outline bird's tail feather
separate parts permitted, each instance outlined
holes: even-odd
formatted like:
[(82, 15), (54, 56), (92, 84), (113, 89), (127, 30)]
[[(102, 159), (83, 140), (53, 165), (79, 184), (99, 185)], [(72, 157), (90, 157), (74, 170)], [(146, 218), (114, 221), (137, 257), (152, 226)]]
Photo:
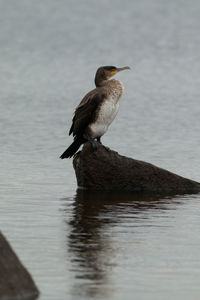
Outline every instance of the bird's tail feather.
[(62, 159), (66, 158), (70, 158), (76, 153), (83, 142), (83, 139), (76, 138), (72, 144), (68, 147), (60, 157)]

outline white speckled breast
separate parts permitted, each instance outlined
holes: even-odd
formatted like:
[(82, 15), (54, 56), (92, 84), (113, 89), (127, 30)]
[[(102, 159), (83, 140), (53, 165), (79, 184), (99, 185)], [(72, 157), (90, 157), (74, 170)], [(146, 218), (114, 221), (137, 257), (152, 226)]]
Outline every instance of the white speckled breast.
[(94, 138), (101, 137), (107, 130), (109, 126), (112, 122), (116, 116), (119, 109), (119, 99), (122, 95), (123, 91), (123, 85), (119, 80), (113, 79), (106, 82), (108, 83), (104, 86), (105, 94), (107, 94), (107, 97), (101, 105), (98, 111), (97, 117), (95, 121), (89, 125), (90, 133), (92, 138)]
[(106, 87), (110, 96), (114, 97), (118, 101), (120, 97), (121, 97), (123, 93), (124, 87), (121, 81), (119, 80), (113, 79), (108, 81), (107, 80), (107, 84)]

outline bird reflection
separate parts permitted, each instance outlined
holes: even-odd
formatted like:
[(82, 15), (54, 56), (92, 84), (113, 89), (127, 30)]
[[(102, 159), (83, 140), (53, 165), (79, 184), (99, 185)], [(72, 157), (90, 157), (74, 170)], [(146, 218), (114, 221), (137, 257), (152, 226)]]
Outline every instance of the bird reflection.
[(106, 296), (113, 288), (110, 276), (112, 270), (115, 266), (116, 262), (115, 256), (116, 252), (116, 243), (113, 236), (114, 230), (118, 224), (123, 227), (123, 222), (131, 217), (132, 223), (134, 225), (134, 218), (138, 218), (138, 214), (147, 210), (158, 209), (166, 209), (167, 198), (153, 195), (141, 195), (125, 193), (104, 193), (102, 192), (96, 193), (83, 190), (78, 190), (74, 200), (73, 206), (72, 219), (67, 222), (71, 227), (68, 239), (68, 248), (72, 266), (71, 270), (75, 274), (76, 280), (75, 279), (74, 293), (83, 294), (94, 297), (96, 295)]

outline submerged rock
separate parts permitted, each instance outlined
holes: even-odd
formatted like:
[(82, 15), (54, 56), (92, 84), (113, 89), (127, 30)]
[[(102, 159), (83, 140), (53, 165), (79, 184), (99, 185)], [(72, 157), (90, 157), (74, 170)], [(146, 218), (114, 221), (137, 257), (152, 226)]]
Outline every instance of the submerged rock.
[(200, 183), (190, 180), (158, 167), (152, 164), (123, 156), (101, 145), (94, 151), (90, 143), (86, 143), (81, 151), (80, 151), (74, 156), (73, 163), (76, 175), (78, 186), (84, 188), (95, 190), (112, 190), (140, 192), (167, 193), (172, 193), (176, 194), (181, 193), (191, 193), (200, 191)]
[(30, 299), (36, 299), (39, 294), (38, 290), (31, 276), (21, 263), (9, 244), (0, 231), (0, 300), (13, 299), (27, 300)]

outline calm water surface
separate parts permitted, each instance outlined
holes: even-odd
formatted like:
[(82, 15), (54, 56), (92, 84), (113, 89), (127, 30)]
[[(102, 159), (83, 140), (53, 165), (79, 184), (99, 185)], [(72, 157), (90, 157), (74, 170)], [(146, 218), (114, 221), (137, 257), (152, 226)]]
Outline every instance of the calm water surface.
[(71, 160), (60, 161), (58, 157), (71, 141), (66, 132), (70, 126), (74, 108), (85, 93), (94, 87), (93, 79), (97, 66), (102, 65), (132, 66), (132, 70), (117, 75), (126, 85), (118, 116), (103, 139), (103, 143), (122, 154), (150, 162), (186, 177), (200, 181), (200, 134), (200, 88), (200, 1), (160, 1), (154, 0), (128, 1), (76, 1), (68, 0), (20, 1), (0, 0), (0, 65), (0, 115), (1, 127), (0, 186), (1, 190), (0, 213), (0, 228), (7, 237), (22, 261), (32, 274), (41, 292), (40, 300), (59, 299), (134, 299), (138, 300), (173, 299), (200, 299), (200, 293), (200, 194), (171, 196), (91, 193), (76, 190), (76, 181)]

